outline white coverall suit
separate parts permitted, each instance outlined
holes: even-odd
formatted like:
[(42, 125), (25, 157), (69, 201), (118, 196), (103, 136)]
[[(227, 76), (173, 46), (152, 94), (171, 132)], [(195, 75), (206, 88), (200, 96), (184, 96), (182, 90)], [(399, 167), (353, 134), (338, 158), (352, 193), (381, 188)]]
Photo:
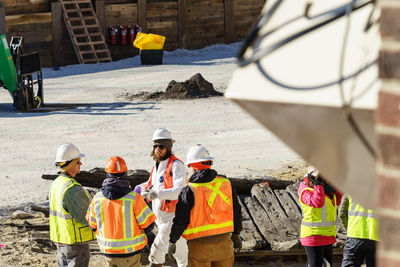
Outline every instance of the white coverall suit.
[[(152, 209), (157, 218), (155, 222), (157, 223), (158, 231), (150, 250), (149, 261), (156, 264), (163, 264), (165, 261), (165, 256), (168, 252), (169, 240), (169, 236), (172, 226), (175, 213), (170, 213), (161, 210), (163, 200), (177, 200), (182, 188), (186, 186), (185, 170), (184, 165), (180, 160), (175, 160), (172, 166), (173, 188), (165, 189), (163, 183), (160, 178), (165, 176), (165, 171), (169, 159), (160, 162), (158, 167), (156, 170), (156, 163), (154, 163), (154, 169), (151, 178), (153, 187), (151, 188), (158, 193), (158, 198), (153, 200), (152, 201)], [(176, 260), (179, 267), (186, 267), (188, 260), (188, 252), (187, 241), (181, 237), (176, 243), (176, 253), (173, 255)], [(148, 182), (140, 184), (142, 195)]]

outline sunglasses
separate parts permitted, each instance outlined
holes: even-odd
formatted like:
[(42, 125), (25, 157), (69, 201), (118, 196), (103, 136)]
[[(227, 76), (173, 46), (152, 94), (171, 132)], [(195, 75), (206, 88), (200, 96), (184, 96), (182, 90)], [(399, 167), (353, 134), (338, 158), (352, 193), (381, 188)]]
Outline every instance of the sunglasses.
[(163, 145), (154, 145), (153, 148), (155, 149), (159, 148), (161, 150), (165, 148), (167, 148)]

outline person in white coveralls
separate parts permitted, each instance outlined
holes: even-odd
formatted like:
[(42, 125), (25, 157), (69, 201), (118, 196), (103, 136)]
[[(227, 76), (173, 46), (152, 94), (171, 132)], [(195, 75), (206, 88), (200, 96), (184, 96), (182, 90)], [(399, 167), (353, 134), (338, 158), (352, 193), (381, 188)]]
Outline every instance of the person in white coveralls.
[[(165, 256), (168, 252), (169, 240), (169, 236), (175, 215), (175, 207), (182, 188), (186, 186), (185, 169), (183, 162), (177, 158), (172, 153), (172, 146), (175, 141), (172, 137), (170, 132), (163, 128), (157, 128), (152, 137), (153, 145), (153, 149), (151, 155), (155, 161), (148, 181), (135, 187), (136, 192), (140, 192), (142, 196), (152, 201), (152, 209), (157, 218), (156, 221), (158, 231), (150, 250), (149, 259), (152, 267), (161, 267), (165, 261)], [(173, 255), (177, 262), (178, 267), (183, 267), (187, 266), (188, 256), (188, 249), (186, 240), (181, 237), (176, 243), (176, 251)]]

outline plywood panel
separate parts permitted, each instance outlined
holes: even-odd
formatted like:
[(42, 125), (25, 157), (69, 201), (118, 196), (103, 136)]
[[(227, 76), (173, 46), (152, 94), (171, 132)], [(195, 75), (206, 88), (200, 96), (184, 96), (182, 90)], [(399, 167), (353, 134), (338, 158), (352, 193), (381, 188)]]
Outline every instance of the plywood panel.
[(11, 15), (26, 14), (33, 13), (46, 12), (50, 12), (50, 0), (34, 0), (36, 1), (28, 0), (0, 0), (0, 5), (2, 3), (6, 10), (6, 15)]
[(122, 25), (136, 25), (137, 23), (137, 4), (122, 4), (120, 5), (105, 5), (105, 16), (106, 30), (109, 26)]
[(6, 24), (9, 25), (18, 25), (38, 23), (46, 23), (51, 22), (51, 12), (46, 12), (48, 13), (38, 13), (30, 14), (16, 15), (6, 16)]

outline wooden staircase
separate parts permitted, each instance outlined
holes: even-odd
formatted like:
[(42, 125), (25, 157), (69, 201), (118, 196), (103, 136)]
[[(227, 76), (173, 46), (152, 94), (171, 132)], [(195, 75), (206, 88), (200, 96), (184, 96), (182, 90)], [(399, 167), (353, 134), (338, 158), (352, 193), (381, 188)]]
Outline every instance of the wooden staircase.
[(80, 64), (106, 62), (111, 62), (112, 60), (107, 44), (100, 28), (98, 20), (92, 5), (91, 0), (60, 0), (63, 12), (63, 17), (77, 56)]

